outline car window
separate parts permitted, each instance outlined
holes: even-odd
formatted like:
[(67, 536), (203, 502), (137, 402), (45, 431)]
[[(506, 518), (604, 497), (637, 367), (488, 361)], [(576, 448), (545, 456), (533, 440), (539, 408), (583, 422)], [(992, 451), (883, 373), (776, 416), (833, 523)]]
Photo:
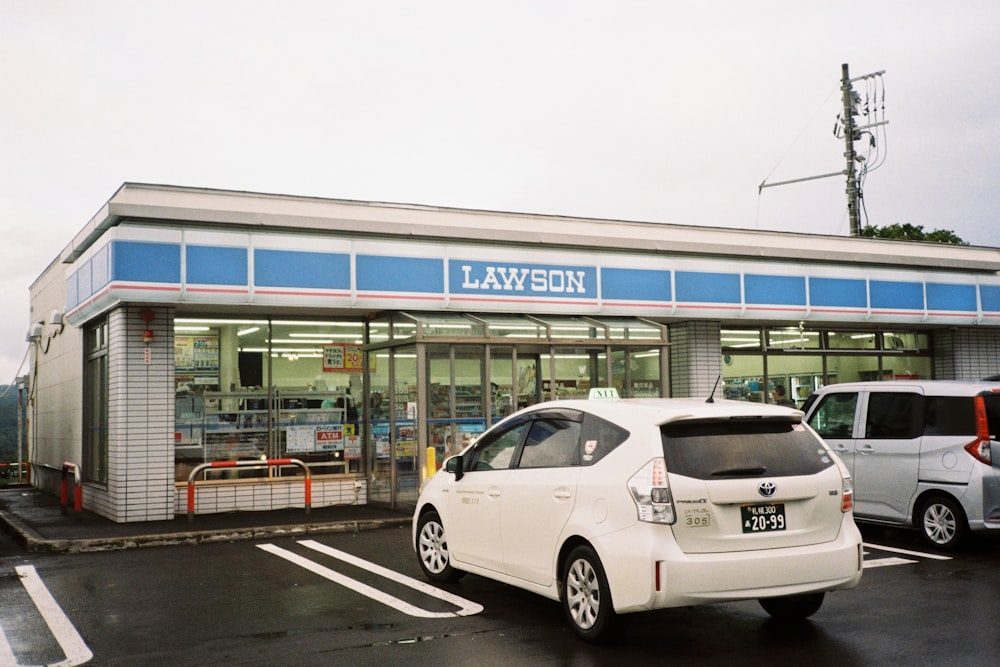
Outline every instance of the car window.
[(953, 396), (945, 397), (939, 397), (927, 396), (925, 400), (925, 435), (961, 435), (974, 436), (976, 432), (974, 400), (970, 397)]
[(805, 475), (814, 474), (832, 465), (832, 458), (816, 437), (799, 422), (786, 420), (727, 420), (693, 420), (662, 425), (661, 430), (664, 456), (668, 472), (704, 480)]
[(526, 430), (527, 430), (531, 422), (522, 422), (510, 428), (497, 433), (486, 436), (464, 457), (464, 463), (463, 467), (466, 472), (475, 471), (502, 470), (510, 467), (517, 447)]
[(994, 439), (1000, 439), (1000, 394), (996, 393), (987, 393), (982, 396), (986, 411), (988, 427), (990, 436)]
[(580, 422), (556, 419), (540, 419), (532, 422), (522, 451), (518, 468), (559, 467), (580, 465), (580, 440), (581, 426)]
[(923, 396), (915, 393), (891, 392), (872, 392), (869, 396), (865, 435), (866, 438), (881, 439), (913, 439), (922, 435), (924, 424)]
[(825, 395), (807, 422), (821, 437), (831, 439), (840, 439), (853, 437), (858, 394), (854, 392), (836, 392)]
[(585, 466), (594, 464), (602, 459), (630, 437), (630, 431), (599, 417), (588, 413), (584, 415), (582, 429), (582, 439), (583, 445), (582, 462)]

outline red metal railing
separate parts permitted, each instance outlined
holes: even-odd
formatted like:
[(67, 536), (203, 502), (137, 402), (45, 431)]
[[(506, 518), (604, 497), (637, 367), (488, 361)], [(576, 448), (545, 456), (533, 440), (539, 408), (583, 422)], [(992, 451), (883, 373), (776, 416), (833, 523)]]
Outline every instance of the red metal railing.
[(67, 513), (67, 508), (69, 503), (68, 496), (68, 483), (69, 472), (73, 472), (74, 486), (74, 511), (78, 513), (82, 512), (82, 487), (80, 466), (71, 462), (64, 462), (62, 465), (61, 490), (60, 499), (63, 515)]
[(194, 467), (189, 476), (187, 488), (187, 513), (188, 521), (192, 521), (195, 509), (195, 477), (204, 470), (213, 469), (221, 469), (247, 467), (270, 467), (294, 465), (301, 467), (304, 472), (304, 502), (306, 514), (310, 513), (311, 505), (311, 472), (307, 465), (299, 459), (289, 458), (278, 458), (276, 459), (215, 461), (200, 464)]
[(28, 474), (30, 463), (26, 461), (23, 461), (19, 463), (15, 462), (9, 463), (0, 463), (0, 478), (15, 479), (19, 482)]

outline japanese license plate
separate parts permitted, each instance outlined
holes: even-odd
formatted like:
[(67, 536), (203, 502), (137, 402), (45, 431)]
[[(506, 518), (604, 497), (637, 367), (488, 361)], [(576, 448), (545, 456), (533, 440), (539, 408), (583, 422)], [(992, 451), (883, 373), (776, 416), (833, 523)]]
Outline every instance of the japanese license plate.
[(785, 530), (786, 524), (784, 503), (780, 503), (741, 505), (742, 533), (753, 533), (777, 531)]

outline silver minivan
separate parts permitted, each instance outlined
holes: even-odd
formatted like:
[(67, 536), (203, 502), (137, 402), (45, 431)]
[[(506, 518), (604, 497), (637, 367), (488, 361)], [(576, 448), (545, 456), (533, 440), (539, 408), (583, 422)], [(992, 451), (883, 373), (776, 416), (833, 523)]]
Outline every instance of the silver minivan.
[(970, 531), (1000, 530), (1000, 397), (1000, 383), (936, 381), (887, 381), (834, 384), (820, 389), (805, 403), (806, 420), (840, 457), (851, 473), (855, 487), (855, 517), (860, 521), (917, 527), (928, 542), (939, 548), (955, 548)]

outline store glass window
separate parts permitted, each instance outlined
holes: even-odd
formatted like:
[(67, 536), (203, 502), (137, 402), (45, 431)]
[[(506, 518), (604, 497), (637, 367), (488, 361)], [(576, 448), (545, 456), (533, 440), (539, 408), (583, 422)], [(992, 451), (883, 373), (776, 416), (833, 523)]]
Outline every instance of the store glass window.
[(723, 397), (727, 399), (761, 403), (766, 401), (767, 387), (764, 375), (763, 357), (758, 354), (736, 354), (724, 353), (723, 358)]
[(801, 407), (813, 392), (831, 381), (829, 373), (824, 373), (824, 358), (819, 355), (769, 355), (767, 361), (766, 399), (768, 403), (778, 403), (782, 395), (793, 402), (796, 407)]
[(876, 350), (879, 334), (875, 332), (858, 332), (830, 331), (828, 334), (828, 345), (830, 349), (847, 350)]
[(542, 318), (547, 326), (551, 339), (589, 340), (598, 339), (603, 340), (608, 337), (607, 326), (594, 322), (589, 322), (580, 318), (563, 318), (551, 317), (549, 318)]
[[(292, 457), (304, 461), (316, 475), (361, 471), (361, 459), (358, 424), (362, 366), (361, 350), (363, 323), (350, 321), (241, 319), (180, 317), (175, 320), (175, 448), (177, 481), (185, 481), (193, 467), (210, 461)], [(241, 468), (237, 473), (241, 478), (298, 474), (297, 468)]]
[(410, 320), (418, 326), (418, 337), (422, 339), (427, 337), (446, 338), (454, 338), (471, 337), (482, 338), (485, 334), (485, 327), (483, 323), (458, 314), (419, 314), (403, 313), (400, 328)]
[(108, 451), (108, 421), (109, 417), (108, 404), (108, 368), (109, 333), (107, 318), (87, 327), (85, 331), (84, 401), (84, 414), (82, 474), (88, 480), (100, 483), (107, 483)]
[[(726, 328), (721, 331), (724, 389), (725, 397), (737, 400), (776, 402), (779, 386), (785, 390), (785, 396), (801, 408), (812, 393), (829, 384), (857, 381), (873, 381), (899, 379), (931, 379), (933, 366), (929, 336), (924, 333), (908, 331), (889, 332), (859, 329), (837, 330), (812, 330), (799, 325), (779, 328), (751, 329)], [(767, 340), (766, 348), (760, 349), (760, 340)]]
[(724, 350), (729, 349), (734, 351), (760, 349), (762, 346), (762, 333), (760, 329), (728, 329), (722, 329), (720, 338), (721, 346)]
[[(542, 385), (542, 392), (546, 399), (553, 395), (559, 399), (586, 398), (591, 388), (607, 386), (606, 354), (604, 349), (568, 348), (557, 348), (553, 358), (554, 382), (544, 381)], [(541, 367), (546, 370), (549, 366), (550, 354), (541, 356)]]
[(490, 346), (489, 371), (489, 382), (491, 395), (491, 424), (511, 414), (516, 409), (516, 403), (514, 351), (512, 347)]
[(846, 382), (867, 381), (877, 381), (881, 379), (891, 379), (881, 377), (879, 356), (875, 355), (868, 356), (831, 354), (826, 357), (827, 376), (824, 385)]
[(883, 349), (889, 351), (911, 352), (928, 351), (930, 346), (928, 334), (923, 333), (898, 331), (896, 332), (887, 332), (882, 334), (883, 344)]
[(481, 319), (487, 327), (487, 336), (491, 338), (511, 338), (542, 339), (546, 337), (547, 327), (541, 322), (524, 317), (493, 315), (481, 315), (476, 318)]
[(640, 320), (621, 319), (623, 320), (598, 320), (608, 328), (610, 338), (618, 340), (645, 340), (662, 342), (666, 340), (666, 326)]
[(772, 349), (786, 350), (805, 349), (817, 349), (821, 347), (821, 337), (819, 331), (797, 327), (787, 327), (783, 328), (767, 328), (767, 348)]
[(626, 396), (631, 397), (661, 397), (661, 347), (651, 347), (649, 348), (628, 348), (627, 365), (628, 371), (627, 376), (629, 384)]
[(924, 356), (893, 356), (887, 355), (882, 358), (883, 366), (882, 373), (883, 379), (905, 380), (932, 379), (932, 358)]

